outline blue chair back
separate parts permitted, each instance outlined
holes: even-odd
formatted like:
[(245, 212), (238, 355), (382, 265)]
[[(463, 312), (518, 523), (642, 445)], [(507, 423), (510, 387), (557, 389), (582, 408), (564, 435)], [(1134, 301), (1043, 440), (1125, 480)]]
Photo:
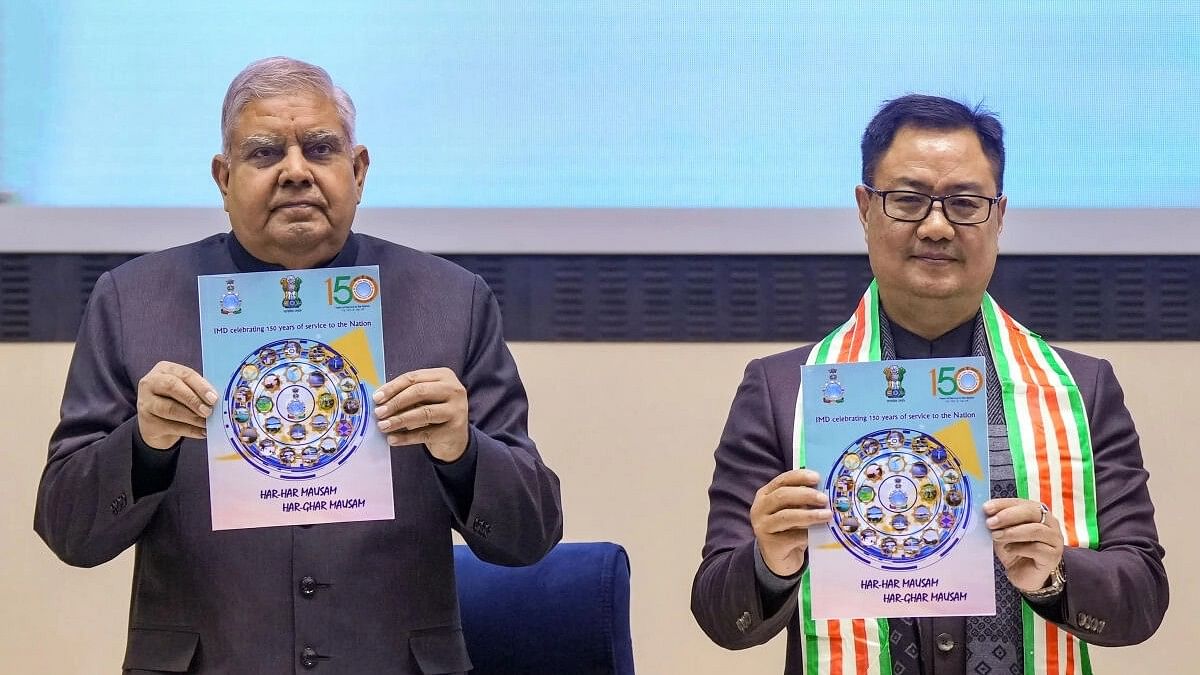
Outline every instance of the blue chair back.
[(505, 567), (482, 562), (464, 545), (455, 545), (454, 555), (464, 635), (474, 667), (473, 675), (633, 675), (634, 670), (629, 618), (629, 560), (624, 548), (611, 542), (558, 544), (540, 563), (526, 567)]

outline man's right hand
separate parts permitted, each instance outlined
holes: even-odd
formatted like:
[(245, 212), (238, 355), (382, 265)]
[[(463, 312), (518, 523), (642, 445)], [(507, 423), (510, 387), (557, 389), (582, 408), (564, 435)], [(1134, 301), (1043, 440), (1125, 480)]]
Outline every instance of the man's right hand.
[(213, 387), (197, 372), (183, 365), (161, 360), (138, 382), (137, 405), (137, 419), (138, 429), (144, 442), (152, 448), (163, 450), (173, 447), (182, 437), (200, 439), (206, 436), (206, 418), (211, 414), (218, 397)]
[(758, 490), (750, 510), (750, 519), (759, 549), (768, 568), (778, 576), (787, 577), (794, 575), (802, 568), (808, 541), (808, 527), (830, 522), (832, 518), (827, 495), (815, 489), (820, 478), (816, 472), (805, 469), (797, 469), (780, 474)]

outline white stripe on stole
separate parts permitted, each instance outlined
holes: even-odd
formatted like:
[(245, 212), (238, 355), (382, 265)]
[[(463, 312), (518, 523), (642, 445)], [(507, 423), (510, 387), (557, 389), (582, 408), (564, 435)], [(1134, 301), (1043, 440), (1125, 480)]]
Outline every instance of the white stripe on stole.
[(1049, 673), (1047, 657), (1047, 632), (1055, 630), (1049, 622), (1039, 621), (1035, 618), (1032, 631), (1034, 638), (1034, 655), (1041, 654), (1042, 658), (1034, 661), (1034, 666), (1035, 670), (1033, 675), (1041, 675)]
[(832, 675), (842, 675), (839, 673), (833, 673), (831, 666), (831, 653), (828, 647), (830, 643), (828, 629), (829, 621), (819, 619), (814, 621), (817, 640), (817, 644), (821, 646), (818, 651), (818, 673), (829, 673)]
[(853, 623), (853, 619), (840, 619), (839, 624), (841, 639), (842, 667), (841, 673), (844, 675), (855, 675), (856, 670), (854, 666), (855, 662), (855, 645), (852, 627)]
[(866, 629), (868, 656), (868, 675), (893, 675), (890, 673), (885, 673), (881, 672), (879, 654), (887, 636), (882, 636), (879, 630), (879, 622), (876, 620), (866, 620)]

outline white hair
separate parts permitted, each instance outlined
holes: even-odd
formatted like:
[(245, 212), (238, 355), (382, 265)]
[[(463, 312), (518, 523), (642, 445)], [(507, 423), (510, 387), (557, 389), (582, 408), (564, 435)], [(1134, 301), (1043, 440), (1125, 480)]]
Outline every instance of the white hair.
[(221, 119), (222, 143), (223, 152), (227, 155), (231, 152), (233, 126), (242, 109), (252, 100), (294, 94), (298, 92), (309, 92), (325, 96), (333, 102), (351, 146), (355, 143), (355, 127), (356, 109), (349, 95), (334, 84), (327, 71), (318, 66), (287, 57), (278, 56), (262, 59), (251, 63), (236, 76), (230, 84), (224, 100)]

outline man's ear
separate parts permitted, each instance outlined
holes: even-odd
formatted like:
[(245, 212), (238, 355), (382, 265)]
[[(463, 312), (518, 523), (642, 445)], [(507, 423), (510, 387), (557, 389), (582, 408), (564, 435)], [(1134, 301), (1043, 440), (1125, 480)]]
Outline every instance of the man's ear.
[(352, 153), (352, 157), (354, 176), (357, 188), (358, 202), (361, 202), (366, 177), (370, 162), (369, 153), (366, 147), (362, 145), (354, 146)]
[(868, 221), (867, 217), (871, 203), (871, 194), (864, 185), (858, 185), (855, 189), (855, 196), (860, 223), (863, 229), (865, 238), (867, 233)]
[(222, 196), (226, 211), (228, 211), (228, 190), (230, 171), (229, 165), (225, 156), (221, 154), (217, 154), (212, 158), (211, 170), (212, 176)]
[(997, 234), (1002, 233), (1004, 222), (1004, 216), (1006, 211), (1007, 201), (1007, 195), (1003, 195), (997, 204), (996, 207), (998, 211), (997, 216)]

